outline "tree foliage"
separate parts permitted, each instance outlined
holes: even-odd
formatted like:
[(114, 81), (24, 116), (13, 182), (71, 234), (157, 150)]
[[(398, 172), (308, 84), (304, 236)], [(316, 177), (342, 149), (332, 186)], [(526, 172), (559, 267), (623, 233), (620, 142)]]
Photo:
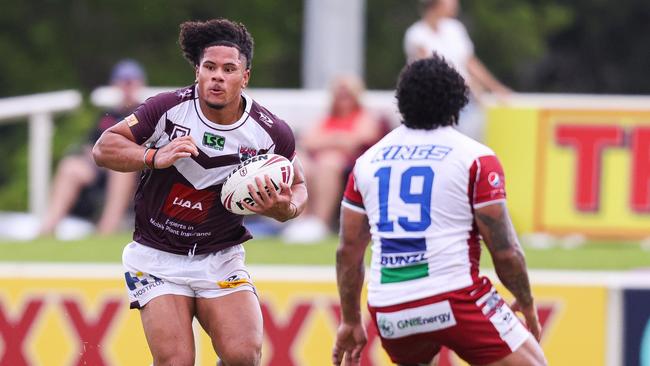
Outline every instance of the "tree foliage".
[[(183, 21), (224, 17), (244, 22), (256, 39), (251, 87), (300, 87), (303, 0), (246, 0), (230, 2), (207, 0), (184, 2), (168, 0), (29, 0), (8, 2), (0, 13), (0, 55), (0, 97), (72, 88), (88, 92), (97, 86), (105, 84), (112, 65), (121, 58), (129, 57), (138, 60), (146, 67), (151, 85), (185, 86), (194, 80), (192, 69), (182, 57), (177, 42), (179, 24)], [(499, 78), (518, 91), (640, 94), (650, 92), (650, 75), (646, 72), (650, 59), (647, 45), (650, 41), (650, 7), (645, 0), (612, 1), (602, 0), (462, 0), (461, 20), (467, 25), (478, 56)], [(417, 1), (367, 0), (365, 79), (370, 89), (393, 89), (398, 74), (405, 62), (402, 41), (405, 29), (418, 19)], [(0, 209), (26, 209), (26, 126), (22, 124), (0, 125), (0, 155), (9, 157), (0, 161)], [(93, 109), (86, 105), (81, 111), (58, 119), (55, 141), (55, 157), (60, 157), (66, 146), (81, 139), (94, 122)]]

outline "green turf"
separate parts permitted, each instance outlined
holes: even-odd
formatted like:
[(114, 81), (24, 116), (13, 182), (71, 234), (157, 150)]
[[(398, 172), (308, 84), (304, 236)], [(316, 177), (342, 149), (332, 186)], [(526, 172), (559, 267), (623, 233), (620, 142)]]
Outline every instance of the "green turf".
[[(529, 268), (547, 269), (620, 270), (650, 267), (650, 251), (642, 249), (638, 243), (624, 242), (617, 243), (601, 242), (591, 242), (577, 248), (567, 249), (557, 246), (546, 249), (538, 249), (525, 246), (526, 255)], [(0, 242), (0, 261), (65, 262), (96, 262), (119, 263), (123, 246), (130, 241), (129, 233), (106, 237), (93, 237), (78, 241), (58, 241), (51, 238), (43, 238), (30, 242)], [(327, 240), (313, 245), (288, 245), (275, 238), (256, 239), (246, 243), (248, 264), (333, 265), (337, 242), (334, 236)], [(487, 250), (483, 249), (482, 266), (487, 269), (492, 266)]]

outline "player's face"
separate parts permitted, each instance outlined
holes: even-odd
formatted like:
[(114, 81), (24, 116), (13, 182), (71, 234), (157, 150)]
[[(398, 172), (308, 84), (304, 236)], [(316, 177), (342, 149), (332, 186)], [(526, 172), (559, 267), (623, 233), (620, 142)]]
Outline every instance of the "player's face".
[(239, 103), (242, 88), (246, 87), (250, 74), (250, 70), (246, 69), (246, 62), (245, 57), (241, 57), (239, 50), (233, 47), (223, 46), (213, 46), (205, 49), (200, 64), (197, 68), (196, 73), (200, 98), (210, 107), (216, 109), (221, 109), (233, 103)]

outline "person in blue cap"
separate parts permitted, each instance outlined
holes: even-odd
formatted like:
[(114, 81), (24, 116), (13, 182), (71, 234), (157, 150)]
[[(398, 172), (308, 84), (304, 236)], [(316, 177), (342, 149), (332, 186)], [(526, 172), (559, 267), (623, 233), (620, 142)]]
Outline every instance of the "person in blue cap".
[(146, 73), (139, 63), (130, 59), (120, 60), (114, 67), (110, 75), (110, 83), (122, 93), (121, 101), (115, 108), (102, 112), (96, 124), (78, 151), (63, 158), (56, 170), (48, 209), (41, 224), (40, 235), (55, 235), (62, 220), (68, 215), (96, 221), (96, 232), (100, 234), (110, 234), (119, 229), (131, 201), (136, 181), (136, 173), (122, 173), (98, 167), (94, 164), (91, 151), (95, 142), (104, 131), (131, 113), (141, 102), (140, 93), (146, 82)]

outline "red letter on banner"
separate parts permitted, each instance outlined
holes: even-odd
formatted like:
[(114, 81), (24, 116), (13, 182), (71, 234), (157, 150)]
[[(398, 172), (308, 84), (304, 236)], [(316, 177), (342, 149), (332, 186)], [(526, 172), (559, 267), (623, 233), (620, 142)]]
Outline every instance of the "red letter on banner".
[(575, 182), (575, 204), (577, 209), (581, 211), (597, 211), (599, 204), (599, 197), (601, 173), (602, 163), (601, 165), (602, 152), (606, 146), (620, 146), (623, 142), (623, 128), (616, 126), (572, 125), (560, 125), (556, 127), (555, 133), (556, 141), (562, 145), (574, 147), (576, 151), (577, 169), (577, 176)]
[(271, 344), (273, 350), (268, 366), (292, 366), (297, 364), (293, 361), (292, 351), (293, 345), (300, 330), (308, 314), (312, 307), (311, 303), (302, 303), (295, 306), (289, 318), (288, 322), (284, 326), (277, 323), (273, 315), (266, 304), (262, 303), (261, 306), (263, 318), (265, 335)]
[(636, 127), (632, 133), (632, 176), (631, 199), (631, 206), (634, 211), (646, 213), (650, 212), (650, 127)]
[(72, 299), (63, 300), (63, 305), (79, 337), (80, 355), (75, 365), (93, 365), (100, 366), (108, 364), (103, 359), (100, 348), (102, 341), (116, 314), (118, 309), (121, 304), (121, 300), (109, 300), (105, 302), (100, 311), (99, 319), (94, 322), (92, 320), (86, 321), (83, 316), (77, 301)]
[(27, 339), (29, 332), (33, 325), (34, 321), (40, 310), (43, 304), (43, 300), (39, 299), (33, 299), (28, 302), (24, 310), (17, 320), (13, 323), (6, 315), (0, 303), (0, 333), (4, 342), (3, 353), (0, 358), (0, 366), (27, 366), (29, 365), (23, 353), (23, 342)]
[[(362, 352), (361, 357), (361, 366), (372, 366), (373, 364), (371, 358), (371, 351), (375, 342), (380, 340), (377, 332), (377, 328), (372, 319), (373, 318), (369, 318), (365, 325), (366, 329), (367, 337), (367, 343)], [(337, 325), (341, 323), (341, 311), (339, 303), (334, 303), (330, 305), (330, 308), (335, 317)]]

